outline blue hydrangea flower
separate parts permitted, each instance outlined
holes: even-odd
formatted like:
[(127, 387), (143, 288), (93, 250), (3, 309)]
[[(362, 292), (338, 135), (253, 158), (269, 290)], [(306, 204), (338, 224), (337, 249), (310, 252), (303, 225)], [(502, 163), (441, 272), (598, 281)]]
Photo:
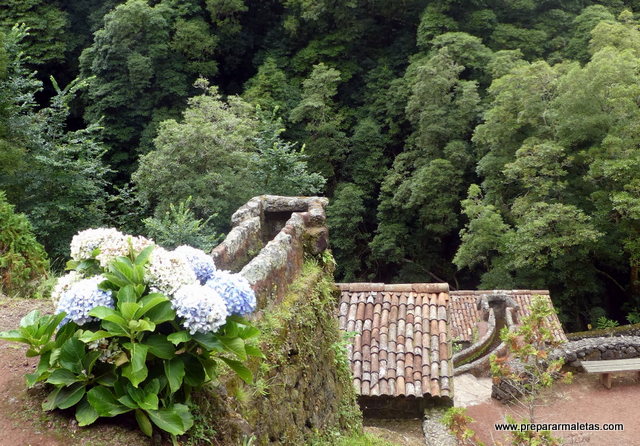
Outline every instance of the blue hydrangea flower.
[(212, 257), (208, 255), (203, 251), (186, 245), (181, 245), (173, 251), (183, 256), (187, 261), (194, 272), (201, 285), (204, 285), (208, 280), (212, 278), (216, 270)]
[(223, 299), (216, 291), (208, 287), (197, 284), (183, 286), (176, 291), (172, 303), (177, 315), (183, 319), (182, 324), (192, 335), (198, 332), (202, 333), (215, 332), (225, 323), (228, 316), (227, 308)]
[(62, 325), (72, 320), (80, 326), (96, 319), (88, 315), (94, 307), (103, 306), (113, 308), (114, 304), (111, 291), (99, 290), (98, 285), (106, 279), (103, 276), (99, 275), (80, 280), (72, 284), (67, 290), (62, 293), (56, 307), (55, 314), (65, 312), (66, 315), (61, 324)]
[(215, 290), (221, 295), (225, 302), (228, 310), (230, 314), (239, 315), (245, 315), (253, 312), (256, 308), (256, 299), (255, 294), (249, 283), (244, 277), (239, 274), (234, 274), (227, 271), (218, 270), (214, 274), (212, 278), (206, 282), (206, 286)]

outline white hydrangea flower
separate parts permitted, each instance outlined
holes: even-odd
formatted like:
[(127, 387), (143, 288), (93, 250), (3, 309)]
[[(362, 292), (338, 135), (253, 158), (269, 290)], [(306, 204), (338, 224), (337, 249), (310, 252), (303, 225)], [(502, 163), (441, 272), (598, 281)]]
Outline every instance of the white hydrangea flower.
[(132, 246), (134, 251), (138, 253), (148, 246), (155, 245), (155, 243), (153, 239), (148, 239), (142, 236), (138, 236), (136, 237), (130, 236), (128, 243), (130, 242)]
[(201, 284), (205, 284), (208, 280), (212, 278), (216, 270), (216, 267), (211, 256), (200, 250), (187, 245), (183, 245), (176, 248), (174, 252), (184, 256), (191, 267), (200, 283)]
[(88, 229), (80, 232), (73, 237), (70, 247), (72, 259), (78, 261), (93, 258), (92, 254), (95, 249), (103, 250), (105, 246), (121, 246), (126, 236), (114, 228), (99, 228), (97, 229)]
[(109, 240), (109, 243), (103, 243), (100, 247), (100, 253), (95, 257), (99, 262), (101, 267), (105, 268), (109, 263), (118, 257), (125, 257), (129, 255), (131, 247), (136, 254), (146, 247), (154, 244), (152, 240), (147, 239), (143, 237), (135, 237), (124, 235), (120, 240)]
[(75, 260), (82, 260), (92, 258), (92, 254), (95, 249), (99, 249), (100, 252), (94, 257), (104, 269), (111, 261), (118, 257), (129, 255), (131, 246), (137, 253), (146, 247), (154, 244), (153, 240), (150, 240), (143, 237), (133, 237), (122, 233), (113, 228), (99, 228), (97, 229), (90, 229), (80, 232), (72, 239), (71, 246), (71, 257)]
[(224, 300), (216, 291), (211, 288), (197, 284), (182, 286), (175, 294), (172, 305), (179, 317), (183, 318), (182, 326), (192, 334), (198, 333), (216, 332), (225, 323), (228, 316), (227, 308)]
[(62, 324), (72, 321), (80, 325), (82, 325), (95, 319), (88, 314), (94, 307), (103, 306), (113, 308), (114, 304), (111, 291), (99, 290), (98, 285), (106, 279), (102, 276), (98, 275), (92, 277), (80, 280), (72, 284), (69, 289), (62, 293), (57, 304), (55, 312), (57, 314), (65, 312), (66, 316), (61, 323)]
[(82, 279), (84, 277), (76, 271), (70, 271), (69, 273), (63, 276), (59, 277), (51, 293), (51, 299), (54, 305), (57, 305), (58, 302), (63, 293), (69, 290), (72, 285)]
[(193, 270), (184, 256), (174, 252), (170, 252), (160, 247), (156, 247), (151, 254), (145, 272), (145, 280), (149, 285), (151, 290), (155, 292), (160, 292), (168, 296), (172, 296), (179, 288), (185, 285), (197, 284), (198, 280)]

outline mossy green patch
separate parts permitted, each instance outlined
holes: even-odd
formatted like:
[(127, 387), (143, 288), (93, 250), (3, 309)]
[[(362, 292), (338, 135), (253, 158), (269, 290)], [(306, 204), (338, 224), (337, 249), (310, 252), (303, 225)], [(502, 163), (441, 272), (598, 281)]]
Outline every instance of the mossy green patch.
[(572, 341), (586, 338), (627, 335), (636, 336), (640, 333), (640, 324), (633, 324), (629, 325), (625, 325), (600, 329), (595, 329), (581, 332), (567, 333), (567, 337), (569, 341)]
[(493, 346), (499, 334), (497, 329), (486, 342), (482, 348), (470, 355), (465, 358), (454, 364), (455, 367), (460, 367), (464, 365), (469, 364), (474, 361), (485, 355), (489, 349)]
[(307, 443), (307, 446), (400, 446), (398, 445), (377, 437), (368, 433), (352, 433), (350, 434), (342, 435), (331, 438), (324, 437), (319, 439), (311, 439), (311, 441)]
[(206, 392), (207, 407), (202, 412), (204, 423), (208, 420), (220, 434), (216, 438), (217, 444), (236, 444), (244, 438), (254, 436), (256, 445), (272, 443), (286, 445), (301, 445), (341, 438), (343, 434), (360, 435), (362, 431), (362, 417), (357, 404), (346, 352), (344, 334), (339, 330), (336, 314), (339, 293), (333, 282), (331, 262), (322, 266), (314, 259), (307, 259), (299, 276), (289, 288), (282, 301), (265, 309), (256, 324), (261, 331), (261, 348), (267, 358), (251, 365), (255, 376), (255, 385), (247, 386), (235, 377), (222, 371), (221, 386), (217, 391), (210, 389)]

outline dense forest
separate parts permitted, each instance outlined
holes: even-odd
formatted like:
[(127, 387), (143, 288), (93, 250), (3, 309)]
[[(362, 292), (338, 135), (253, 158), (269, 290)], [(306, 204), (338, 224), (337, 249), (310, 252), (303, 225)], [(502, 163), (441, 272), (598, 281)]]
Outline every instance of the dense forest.
[(453, 288), (549, 288), (567, 326), (577, 330), (605, 315), (621, 322), (640, 320), (640, 33), (634, 10), (640, 11), (640, 1), (538, 0), (340, 0), (4, 0), (0, 6), (0, 186), (5, 200), (27, 216), (40, 243), (44, 245), (54, 269), (63, 267), (70, 238), (80, 229), (106, 225), (169, 243), (185, 240), (209, 249), (227, 229), (232, 211), (256, 194), (320, 194), (331, 198), (328, 214), (339, 280), (414, 281), (448, 281)]

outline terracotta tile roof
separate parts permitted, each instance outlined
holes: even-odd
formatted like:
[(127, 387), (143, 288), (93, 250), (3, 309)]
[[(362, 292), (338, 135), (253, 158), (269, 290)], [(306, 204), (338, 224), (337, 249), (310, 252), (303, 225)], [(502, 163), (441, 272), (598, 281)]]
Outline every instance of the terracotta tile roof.
[(379, 283), (344, 283), (337, 284), (341, 291), (339, 310), (339, 323), (342, 330), (356, 333), (348, 350), (356, 391), (363, 396), (411, 396), (422, 397), (426, 395), (452, 397), (452, 371), (450, 340), (448, 328), (449, 288), (447, 284), (397, 284), (387, 285)]
[[(468, 341), (472, 341), (474, 327), (477, 327), (482, 318), (482, 311), (477, 309), (477, 302), (484, 295), (505, 295), (515, 301), (519, 308), (516, 314), (518, 319), (522, 319), (530, 314), (530, 310), (531, 302), (534, 296), (540, 296), (548, 301), (551, 306), (553, 306), (548, 290), (461, 290), (461, 291), (450, 291), (450, 314), (452, 338)], [(547, 322), (552, 331), (556, 340), (562, 340), (566, 341), (567, 339), (561, 324), (556, 314), (547, 317)]]
[(478, 297), (472, 294), (462, 294), (452, 291), (450, 294), (449, 313), (451, 328), (451, 335), (453, 340), (457, 340), (470, 342), (474, 342), (474, 332), (477, 332), (478, 325), (483, 319), (482, 311), (478, 309)]

